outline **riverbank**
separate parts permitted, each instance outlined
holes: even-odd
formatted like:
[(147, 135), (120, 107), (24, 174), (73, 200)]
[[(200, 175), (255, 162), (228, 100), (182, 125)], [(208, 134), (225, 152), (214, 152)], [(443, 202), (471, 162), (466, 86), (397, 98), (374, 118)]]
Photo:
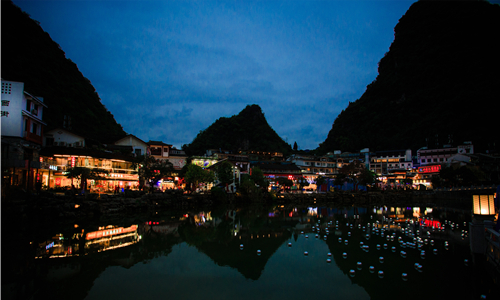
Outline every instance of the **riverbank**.
[(227, 195), (223, 197), (207, 194), (184, 194), (180, 191), (169, 191), (165, 193), (158, 193), (148, 194), (140, 192), (131, 192), (111, 195), (103, 194), (90, 194), (86, 196), (44, 192), (37, 194), (19, 194), (17, 198), (2, 199), (2, 216), (7, 216), (15, 218), (29, 218), (33, 216), (52, 219), (85, 219), (116, 215), (131, 215), (143, 212), (180, 208), (195, 209), (209, 209), (218, 204), (223, 203), (234, 205), (249, 204), (305, 205), (312, 206), (333, 205), (338, 207), (363, 206), (443, 206), (469, 210), (472, 206), (472, 195), (479, 193), (488, 194), (494, 192), (487, 189), (480, 191), (472, 191), (468, 190), (460, 191), (407, 191), (403, 190), (360, 192), (336, 192), (304, 194), (300, 193), (288, 193), (272, 195), (256, 200), (251, 200), (247, 197), (235, 195)]

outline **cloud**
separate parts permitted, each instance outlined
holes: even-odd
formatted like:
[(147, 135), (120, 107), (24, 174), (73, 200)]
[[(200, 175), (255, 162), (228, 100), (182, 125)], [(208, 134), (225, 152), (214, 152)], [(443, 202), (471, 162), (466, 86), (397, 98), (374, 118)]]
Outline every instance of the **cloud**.
[(291, 144), (296, 140), (300, 148), (314, 149), (325, 140), (335, 118), (349, 102), (358, 99), (377, 74), (377, 63), (388, 49), (393, 37), (393, 28), (412, 2), (398, 1), (246, 1), (242, 2), (184, 1), (13, 1), (33, 16), (78, 66), (82, 73), (92, 82), (103, 102), (126, 131), (146, 140), (159, 140), (179, 146), (191, 142), (199, 131), (205, 129), (217, 119), (237, 114), (248, 104), (257, 104), (261, 106), (269, 123), (281, 137)]

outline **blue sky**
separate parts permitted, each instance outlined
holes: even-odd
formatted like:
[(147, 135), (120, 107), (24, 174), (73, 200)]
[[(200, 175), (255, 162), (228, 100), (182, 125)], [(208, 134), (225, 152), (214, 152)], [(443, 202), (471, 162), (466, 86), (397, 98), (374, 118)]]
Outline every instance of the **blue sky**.
[(300, 149), (314, 149), (325, 140), (337, 115), (351, 102), (357, 100), (377, 75), (377, 63), (389, 49), (394, 37), (394, 27), (414, 1), (397, 0), (345, 1), (130, 1), (37, 0), (39, 1), (12, 1), (38, 22), (95, 87), (104, 104), (126, 131), (144, 140), (159, 140), (178, 147), (191, 142), (199, 131), (209, 127), (216, 119), (237, 114), (249, 104), (258, 104), (262, 109), (270, 126), (291, 145), (296, 141)]

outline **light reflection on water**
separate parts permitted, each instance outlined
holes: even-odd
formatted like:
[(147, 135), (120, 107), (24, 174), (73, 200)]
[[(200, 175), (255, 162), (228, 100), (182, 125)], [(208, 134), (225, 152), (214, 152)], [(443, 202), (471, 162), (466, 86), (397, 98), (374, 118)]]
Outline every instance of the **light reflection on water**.
[[(295, 208), (276, 207), (271, 209), (253, 208), (222, 210), (215, 212), (184, 212), (164, 215), (152, 220), (146, 218), (139, 224), (114, 225), (104, 224), (100, 227), (87, 229), (76, 226), (71, 238), (58, 234), (39, 245), (36, 256), (42, 270), (37, 295), (63, 296), (69, 293), (76, 299), (138, 299), (149, 298), (192, 299), (196, 297), (229, 299), (270, 299), (274, 298), (301, 299), (313, 296), (340, 299), (385, 299), (392, 298), (419, 299), (440, 299), (452, 297), (463, 299), (478, 299), (480, 294), (488, 294), (489, 287), (472, 263), (465, 265), (464, 260), (472, 261), (468, 244), (468, 222), (470, 218), (467, 212), (435, 208), (391, 208), (385, 207), (340, 209), (323, 207)], [(55, 253), (67, 257), (49, 259)], [(378, 271), (384, 271), (384, 278), (377, 277)], [(331, 263), (327, 262), (327, 253), (331, 253)], [(55, 241), (58, 247), (49, 246)], [(359, 270), (357, 262), (363, 262)], [(349, 276), (352, 269), (356, 275)]]

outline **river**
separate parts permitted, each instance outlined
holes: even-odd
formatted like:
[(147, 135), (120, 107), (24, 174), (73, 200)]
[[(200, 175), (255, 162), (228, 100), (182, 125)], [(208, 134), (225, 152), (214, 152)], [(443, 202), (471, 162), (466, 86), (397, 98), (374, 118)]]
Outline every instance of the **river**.
[(98, 299), (301, 299), (314, 297), (332, 299), (479, 299), (485, 297), (492, 299), (498, 289), (481, 262), (477, 262), (470, 252), (469, 233), (470, 211), (439, 207), (357, 207), (256, 206), (220, 207), (208, 210), (170, 210), (123, 216), (118, 215), (106, 220), (87, 220), (79, 224), (71, 222), (18, 222), (12, 218), (2, 218), (2, 299), (45, 299), (49, 298)]

